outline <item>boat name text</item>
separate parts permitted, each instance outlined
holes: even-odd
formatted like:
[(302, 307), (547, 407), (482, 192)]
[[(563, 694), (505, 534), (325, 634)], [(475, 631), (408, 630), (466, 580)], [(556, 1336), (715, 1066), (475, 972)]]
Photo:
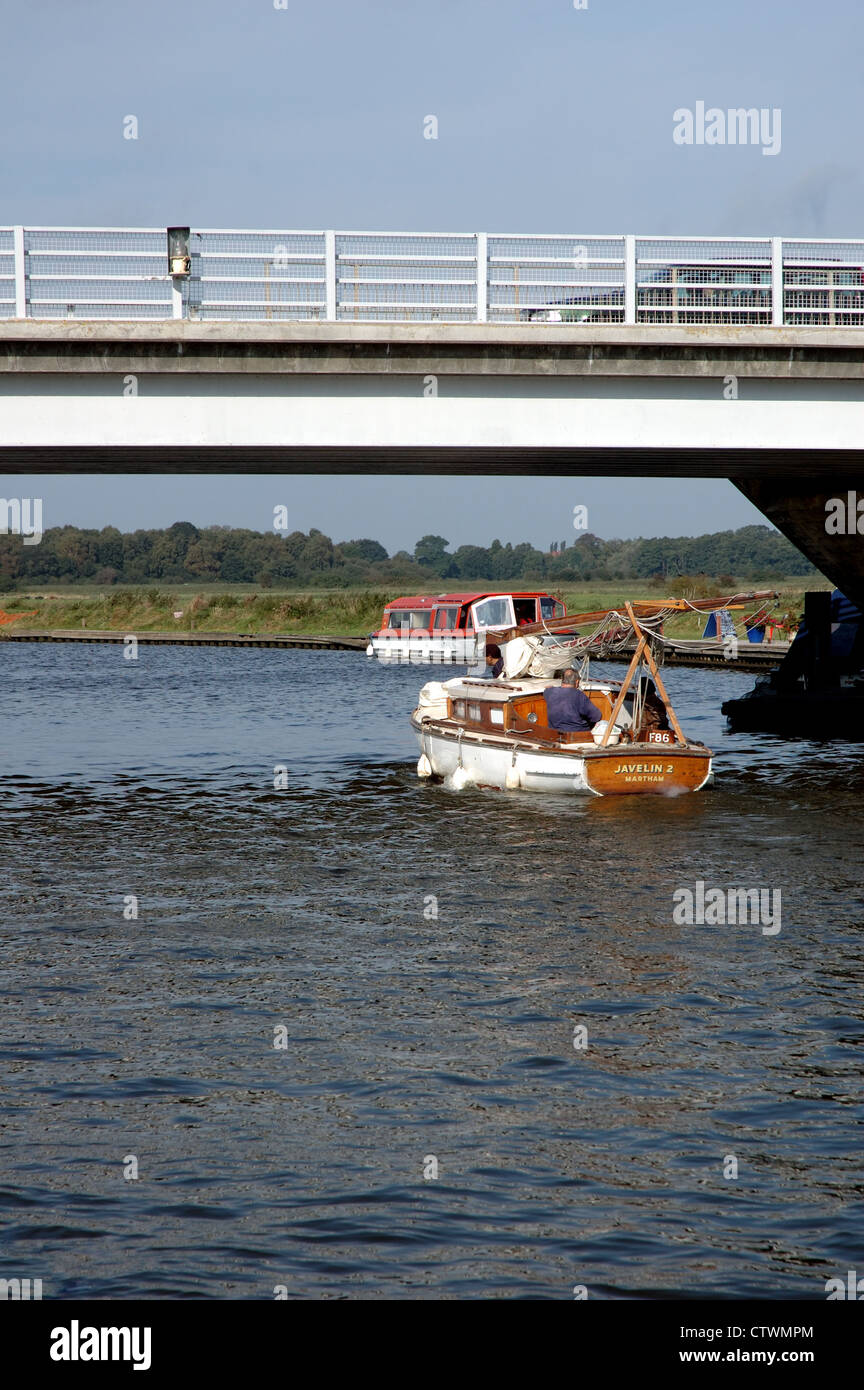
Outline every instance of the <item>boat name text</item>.
[[(621, 763), (614, 770), (614, 774), (648, 774), (653, 775), (657, 774), (668, 775), (674, 771), (674, 765), (659, 763), (645, 763), (625, 764)], [(625, 780), (631, 780), (631, 776), (625, 776)]]

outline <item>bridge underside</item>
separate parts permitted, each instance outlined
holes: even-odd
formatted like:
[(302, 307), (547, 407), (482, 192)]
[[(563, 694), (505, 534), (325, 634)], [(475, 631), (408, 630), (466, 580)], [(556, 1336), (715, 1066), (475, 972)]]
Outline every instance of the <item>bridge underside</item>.
[(600, 476), (612, 478), (727, 477), (833, 581), (864, 604), (864, 540), (853, 522), (844, 535), (826, 530), (826, 502), (864, 492), (864, 332), (835, 329), (635, 328), (559, 325), (504, 326), (435, 324), (48, 323), (23, 320), (0, 328), (0, 469), (33, 473), (266, 473)]
[[(864, 498), (864, 450), (784, 449), (630, 448), (544, 448), (491, 446), (373, 445), (217, 445), (204, 443), (112, 446), (48, 444), (0, 447), (0, 468), (5, 473), (52, 474), (146, 474), (150, 473), (213, 474), (265, 473), (476, 476), (515, 476), (639, 478), (719, 478), (745, 483), (782, 479), (818, 480), (822, 499), (857, 485)], [(750, 495), (745, 485), (742, 489), (760, 510), (765, 510), (758, 497), (768, 496), (770, 489)]]

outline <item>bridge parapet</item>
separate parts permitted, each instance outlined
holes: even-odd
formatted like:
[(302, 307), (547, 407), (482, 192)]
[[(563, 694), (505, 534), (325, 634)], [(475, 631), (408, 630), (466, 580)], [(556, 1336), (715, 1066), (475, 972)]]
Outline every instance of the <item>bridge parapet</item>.
[(631, 235), (346, 232), (322, 230), (190, 230), (188, 276), (169, 275), (166, 229), (27, 227), (0, 227), (0, 319), (159, 321), (171, 318), (204, 321), (372, 323), (532, 323), (651, 327), (716, 326), (864, 328), (864, 240), (646, 237)]

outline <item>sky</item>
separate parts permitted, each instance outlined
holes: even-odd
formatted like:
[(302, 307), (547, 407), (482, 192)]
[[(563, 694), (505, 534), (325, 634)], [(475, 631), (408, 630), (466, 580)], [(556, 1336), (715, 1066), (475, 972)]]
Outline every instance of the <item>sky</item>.
[[(50, 476), (0, 476), (4, 497), (42, 498), (44, 527), (69, 524), (85, 527), (116, 526), (123, 531), (162, 526), (184, 519), (200, 527), (217, 524), (271, 531), (276, 507), (287, 506), (289, 530), (319, 529), (335, 541), (368, 538), (380, 541), (391, 554), (402, 549), (410, 551), (424, 534), (442, 534), (453, 546), (528, 541), (545, 552), (553, 541), (572, 544), (585, 529), (607, 539), (636, 536), (697, 535), (767, 521), (731, 484), (707, 480), (655, 479), (645, 485), (631, 480), (539, 478), (449, 478), (389, 476), (245, 476), (204, 478), (187, 475), (58, 477)], [(530, 488), (530, 505), (526, 505), (525, 490)], [(573, 508), (587, 508), (585, 517)]]
[[(859, 145), (864, 113), (864, 13), (859, 0), (725, 0), (721, 7), (682, 0), (562, 0), (406, 0), (383, 4), (344, 0), (146, 0), (44, 0), (28, 6), (0, 0), (0, 83), (4, 94), (0, 157), (0, 224), (301, 229), (756, 235), (842, 237), (862, 234), (864, 201)], [(167, 524), (179, 518), (250, 524), (275, 480), (246, 480), (203, 477), (145, 482), (135, 478), (40, 480), (39, 494), (0, 475), (3, 495), (43, 495), (59, 520), (92, 524)], [(391, 546), (411, 541), (421, 509), (431, 530), (448, 532), (437, 513), (451, 514), (462, 490), (454, 481), (357, 479), (352, 484), (290, 479), (304, 528), (375, 535)], [(591, 480), (573, 480), (573, 503), (596, 493), (597, 534), (686, 534), (703, 529), (706, 512), (723, 525), (747, 525), (755, 513), (728, 483), (629, 482), (612, 510)], [(753, 106), (783, 113), (779, 154), (764, 155), (760, 146), (682, 145), (673, 140), (674, 112), (701, 102), (722, 109)], [(549, 483), (503, 480), (491, 505), (490, 528), (500, 539), (546, 541), (554, 535), (558, 504)], [(138, 140), (123, 139), (124, 120), (137, 117)], [(437, 117), (438, 140), (423, 139), (424, 121)]]

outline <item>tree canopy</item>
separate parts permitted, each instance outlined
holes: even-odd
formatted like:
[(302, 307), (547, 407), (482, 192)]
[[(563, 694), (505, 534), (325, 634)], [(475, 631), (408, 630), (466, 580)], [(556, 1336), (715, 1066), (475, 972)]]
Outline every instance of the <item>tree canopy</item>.
[(391, 557), (377, 540), (365, 538), (335, 543), (319, 530), (283, 534), (220, 526), (200, 528), (182, 520), (167, 528), (121, 533), (115, 526), (93, 531), (73, 526), (48, 528), (39, 544), (24, 545), (22, 536), (0, 533), (0, 588), (8, 590), (41, 582), (137, 583), (230, 582), (304, 587), (429, 586), (444, 581), (478, 581), (546, 587), (585, 580), (652, 579), (671, 581), (682, 575), (757, 577), (814, 575), (814, 567), (780, 533), (762, 524), (699, 536), (605, 540), (587, 532), (566, 547), (543, 552), (528, 543), (464, 544), (451, 553), (446, 538), (430, 534), (418, 539), (412, 554), (402, 549)]

